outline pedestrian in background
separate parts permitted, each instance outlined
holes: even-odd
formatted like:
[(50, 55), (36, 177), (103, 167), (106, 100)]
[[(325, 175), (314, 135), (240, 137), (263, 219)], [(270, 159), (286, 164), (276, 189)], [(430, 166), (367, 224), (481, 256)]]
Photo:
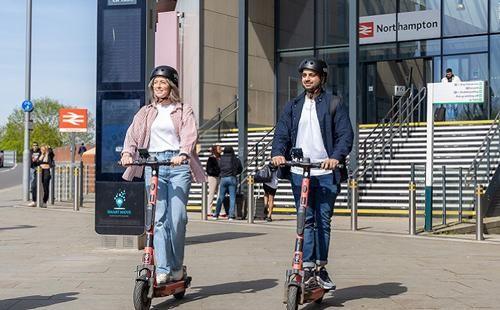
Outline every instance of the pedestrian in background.
[(235, 154), (234, 149), (230, 146), (226, 146), (222, 155), (219, 162), (220, 172), (220, 181), (218, 197), (217, 201), (216, 210), (212, 217), (216, 220), (219, 216), (221, 209), (226, 193), (229, 193), (229, 200), (230, 204), (229, 211), (229, 220), (234, 220), (235, 218), (236, 191), (237, 187), (237, 177), (243, 170), (241, 162)]
[(273, 168), (275, 169), (271, 169), (271, 180), (268, 182), (263, 184), (264, 192), (264, 204), (267, 211), (266, 218), (264, 219), (268, 222), (272, 222), (272, 215), (274, 204), (274, 199), (278, 186), (278, 179), (277, 174), (278, 168)]
[[(220, 178), (220, 171), (219, 162), (221, 155), (222, 151), (222, 147), (219, 145), (214, 145), (210, 147), (211, 154), (207, 160), (206, 167), (206, 172), (208, 176), (208, 208), (207, 213), (212, 215), (213, 201), (214, 197), (219, 188)], [(226, 216), (229, 212), (226, 209)]]
[(41, 150), (40, 155), (37, 162), (37, 166), (40, 166), (41, 170), (42, 185), (43, 189), (42, 207), (46, 207), (47, 202), (49, 197), (50, 186), (51, 174), (50, 170), (54, 165), (54, 158), (53, 151), (51, 154), (49, 147), (46, 145), (42, 145), (40, 149)]
[(37, 194), (37, 175), (36, 168), (38, 165), (38, 159), (41, 153), (38, 142), (35, 141), (32, 143), (32, 147), (30, 151), (31, 164), (30, 165), (30, 177), (31, 179), (30, 186), (32, 197), (32, 202), (27, 206), (34, 207), (36, 206)]

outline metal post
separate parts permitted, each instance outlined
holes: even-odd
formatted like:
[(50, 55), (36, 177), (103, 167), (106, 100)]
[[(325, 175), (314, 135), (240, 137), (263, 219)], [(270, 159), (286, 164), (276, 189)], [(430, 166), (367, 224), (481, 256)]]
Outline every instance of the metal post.
[(86, 165), (85, 168), (85, 192), (88, 196), (89, 192), (89, 165)]
[[(359, 74), (359, 31), (358, 27), (359, 19), (358, 1), (349, 1), (348, 11), (349, 45), (348, 86), (349, 89), (348, 94), (348, 99), (349, 116), (352, 126), (353, 124), (354, 137), (352, 150), (349, 157), (349, 171), (356, 171), (358, 166), (359, 148), (359, 132), (357, 112), (358, 104), (358, 94), (360, 94), (359, 79), (358, 80)], [(366, 156), (366, 147), (363, 155)]]
[[(248, 31), (248, 18), (249, 14), (248, 9), (248, 0), (238, 0), (238, 111), (237, 115), (238, 135), (238, 156), (243, 166), (247, 163), (248, 143), (248, 49), (249, 36)], [(242, 175), (243, 178), (247, 176)]]
[(39, 166), (37, 167), (36, 168), (36, 205), (38, 208), (42, 208), (43, 207), (42, 200), (42, 170), (40, 166)]
[(79, 205), (82, 206), (83, 206), (84, 197), (83, 194), (83, 163), (84, 162), (80, 161), (79, 166), (79, 180), (78, 185), (79, 201)]
[(475, 203), (476, 210), (476, 240), (481, 241), (479, 240), (484, 240), (483, 229), (483, 223), (482, 204), (483, 200), (484, 190), (483, 186), (479, 184), (476, 189), (476, 205)]
[(442, 225), (446, 225), (446, 167), (444, 164), (442, 167)]
[(208, 206), (207, 187), (207, 182), (204, 182), (200, 185), (202, 185), (202, 193), (201, 202), (202, 200), (201, 209), (201, 220), (206, 221), (207, 219)]
[(221, 110), (219, 106), (217, 109), (218, 121), (217, 119), (218, 127), (217, 125), (218, 129), (218, 140), (217, 140), (218, 142), (221, 141)]
[(463, 172), (462, 167), (459, 167), (459, 181), (458, 186), (459, 184), (458, 193), (458, 197), (459, 201), (458, 208), (458, 219), (459, 223), (462, 223), (463, 217), (463, 186), (462, 182), (463, 178)]
[(254, 221), (254, 181), (253, 176), (249, 175), (247, 178), (248, 188), (247, 204), (248, 206), (247, 210), (247, 215), (248, 223), (253, 223)]
[(73, 197), (73, 210), (75, 211), (79, 211), (80, 204), (79, 193), (79, 184), (78, 184), (80, 179), (79, 176), (79, 167), (74, 167), (74, 180), (75, 188), (74, 186), (75, 191)]
[[(31, 162), (29, 145), (30, 141), (30, 129), (31, 117), (30, 112), (24, 112), (24, 125), (23, 170), (23, 179), (22, 177), (23, 185), (23, 201), (29, 201), (30, 173)], [(31, 44), (32, 22), (32, 0), (26, 0), (26, 46), (25, 69), (25, 100), (31, 100)]]
[[(70, 154), (71, 164), (70, 162), (70, 167), (71, 171), (75, 166), (76, 168), (75, 161), (75, 142), (76, 136), (75, 138), (76, 133), (75, 132), (71, 132), (70, 135), (71, 135)], [(76, 183), (74, 182), (74, 178), (70, 178), (71, 185), (70, 190), (70, 199), (73, 198), (74, 198), (74, 194), (76, 193)]]
[(358, 192), (358, 184), (356, 180), (354, 179), (350, 179), (349, 182), (349, 186), (351, 193), (350, 197), (351, 199), (351, 230), (355, 232), (358, 228), (357, 208)]
[(416, 235), (416, 193), (415, 172), (415, 164), (411, 163), (411, 179), (409, 185), (409, 234), (412, 235)]
[(55, 180), (56, 178), (55, 167), (51, 167), (50, 170), (51, 178), (50, 183), (49, 200), (51, 205), (54, 205), (55, 201)]

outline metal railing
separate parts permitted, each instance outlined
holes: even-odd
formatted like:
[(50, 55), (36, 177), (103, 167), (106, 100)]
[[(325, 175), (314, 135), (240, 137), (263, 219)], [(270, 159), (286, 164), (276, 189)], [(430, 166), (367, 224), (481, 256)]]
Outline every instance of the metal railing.
[[(409, 91), (409, 94), (400, 98), (387, 114), (390, 122), (386, 123), (378, 124), (361, 143), (363, 150), (363, 158), (358, 167), (353, 173), (351, 177), (357, 180), (365, 177), (368, 170), (371, 170), (371, 178), (373, 182), (375, 178), (374, 167), (376, 161), (381, 157), (385, 159), (387, 147), (389, 150), (389, 155), (391, 159), (394, 153), (394, 149), (393, 141), (397, 134), (401, 138), (403, 135), (403, 130), (406, 130), (406, 135), (408, 138), (410, 131), (410, 124), (414, 122), (414, 116), (416, 112), (420, 113), (421, 107), (426, 98), (426, 87), (421, 88), (414, 96), (412, 86)], [(378, 131), (377, 135), (370, 140), (368, 139)]]
[[(496, 116), (488, 130), (479, 148), (478, 149), (470, 166), (467, 168), (465, 177), (466, 179), (466, 185), (470, 185), (470, 183), (475, 179), (477, 184), (477, 172), (474, 173), (478, 166), (480, 166), (484, 159), (486, 161), (487, 171), (488, 171), (486, 183), (488, 184), (491, 176), (490, 172), (491, 168), (491, 143), (495, 137), (495, 135), (498, 135), (499, 143), (497, 149), (497, 157), (500, 157), (500, 111)], [(472, 177), (476, 174), (476, 178)]]
[(217, 113), (210, 119), (200, 126), (198, 130), (199, 132), (199, 140), (208, 133), (213, 131), (217, 127), (217, 132), (218, 142), (221, 138), (221, 126), (224, 121), (230, 116), (234, 114), (238, 111), (238, 99), (236, 96), (233, 101), (221, 110), (219, 108)]

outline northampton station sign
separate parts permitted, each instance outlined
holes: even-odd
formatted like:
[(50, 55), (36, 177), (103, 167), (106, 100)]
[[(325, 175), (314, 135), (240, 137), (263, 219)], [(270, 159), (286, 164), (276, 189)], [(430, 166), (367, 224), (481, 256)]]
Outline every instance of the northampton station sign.
[(365, 16), (359, 17), (359, 23), (358, 27), (360, 44), (366, 44), (390, 42), (418, 40), (436, 38), (440, 37), (441, 33), (441, 14), (439, 10), (425, 10), (425, 11), (403, 12), (405, 13)]

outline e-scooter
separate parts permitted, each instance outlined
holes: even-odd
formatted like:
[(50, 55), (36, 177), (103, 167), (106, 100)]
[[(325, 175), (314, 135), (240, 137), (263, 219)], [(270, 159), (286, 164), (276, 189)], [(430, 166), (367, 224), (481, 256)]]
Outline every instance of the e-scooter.
[[(158, 160), (155, 156), (150, 156), (146, 149), (139, 149), (139, 153), (141, 158), (126, 166), (147, 166), (151, 167), (151, 174), (149, 190), (150, 191), (149, 200), (146, 209), (145, 216), (145, 222), (146, 238), (142, 264), (137, 266), (136, 271), (137, 275), (133, 295), (134, 308), (137, 310), (145, 310), (150, 309), (152, 299), (156, 297), (164, 297), (172, 295), (177, 299), (183, 299), (186, 290), (190, 285), (192, 278), (187, 275), (187, 267), (183, 266), (184, 275), (182, 279), (178, 281), (170, 282), (160, 285), (156, 284), (156, 279), (154, 257), (154, 248), (153, 243), (154, 235), (155, 209), (157, 197), (158, 178), (159, 166), (171, 166), (170, 160)], [(188, 161), (183, 161), (182, 164), (188, 164)]]
[(310, 172), (311, 168), (320, 168), (321, 163), (311, 163), (309, 158), (304, 158), (301, 149), (292, 149), (292, 161), (287, 161), (285, 165), (303, 168), (303, 175), (301, 189), (300, 204), (297, 213), (297, 234), (295, 244), (295, 249), (292, 264), (292, 269), (286, 270), (286, 278), (283, 302), (287, 305), (287, 310), (297, 310), (299, 305), (312, 302), (321, 303), (323, 299), (324, 294), (328, 291), (319, 286), (315, 279), (305, 284), (305, 273), (303, 267), (303, 254), (304, 232), (306, 216), (306, 211), (308, 207), (308, 200), (310, 180)]

